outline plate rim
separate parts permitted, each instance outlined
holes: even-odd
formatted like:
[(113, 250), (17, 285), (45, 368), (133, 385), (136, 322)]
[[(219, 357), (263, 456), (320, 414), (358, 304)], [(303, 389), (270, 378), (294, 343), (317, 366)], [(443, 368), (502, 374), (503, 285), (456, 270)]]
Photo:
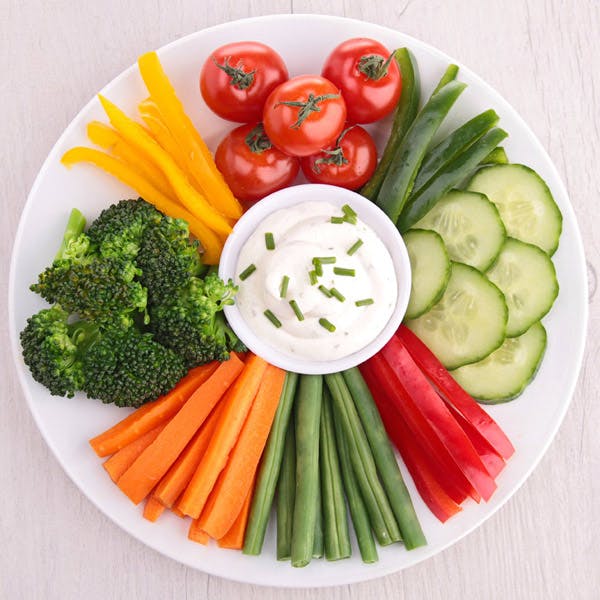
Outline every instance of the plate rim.
[[(576, 374), (570, 380), (567, 394), (555, 418), (549, 434), (539, 447), (528, 469), (523, 472), (509, 493), (456, 537), (434, 548), (427, 546), (408, 565), (384, 567), (380, 564), (368, 565), (354, 573), (346, 574), (343, 580), (321, 581), (311, 584), (309, 577), (292, 584), (275, 584), (258, 580), (239, 577), (234, 573), (210, 570), (176, 556), (135, 532), (125, 523), (107, 513), (101, 505), (78, 483), (74, 472), (61, 457), (49, 438), (39, 415), (36, 411), (29, 384), (29, 376), (20, 355), (20, 345), (15, 319), (15, 287), (16, 249), (20, 246), (24, 233), (24, 224), (32, 206), (32, 199), (63, 142), (73, 131), (81, 118), (94, 104), (99, 93), (103, 94), (129, 76), (136, 68), (135, 62), (104, 85), (73, 117), (50, 149), (34, 180), (21, 213), (12, 246), (8, 284), (8, 312), (11, 353), (21, 388), (37, 428), (63, 470), (83, 495), (106, 517), (133, 538), (162, 555), (196, 570), (242, 583), (285, 589), (329, 587), (367, 581), (402, 571), (444, 551), (464, 538), (493, 516), (507, 501), (515, 495), (537, 466), (554, 440), (573, 398), (581, 373), (587, 340), (589, 306), (584, 292), (580, 308), (579, 345), (575, 356)], [(156, 50), (159, 55), (206, 32), (217, 32), (234, 24), (305, 19), (336, 22), (343, 27), (344, 23), (365, 24), (374, 30), (400, 35), (408, 45), (413, 44), (442, 60), (455, 64), (495, 98), (501, 107), (516, 119), (527, 133), (530, 141), (536, 146), (536, 150), (546, 163), (555, 180), (561, 195), (568, 202), (560, 209), (567, 212), (570, 223), (574, 229), (574, 248), (580, 260), (576, 263), (581, 269), (583, 289), (587, 290), (588, 280), (584, 247), (579, 226), (571, 200), (561, 175), (542, 143), (520, 114), (496, 89), (470, 68), (429, 43), (389, 27), (361, 19), (333, 15), (306, 13), (280, 13), (231, 20), (195, 31), (171, 41)]]

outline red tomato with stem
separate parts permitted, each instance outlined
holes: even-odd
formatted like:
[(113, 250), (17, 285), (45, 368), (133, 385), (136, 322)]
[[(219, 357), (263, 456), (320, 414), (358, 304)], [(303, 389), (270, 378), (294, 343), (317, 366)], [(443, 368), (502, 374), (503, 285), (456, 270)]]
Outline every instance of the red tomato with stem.
[(297, 176), (300, 167), (298, 159), (285, 154), (273, 146), (264, 131), (262, 124), (246, 124), (232, 130), (220, 143), (216, 150), (215, 157), (216, 164), (235, 196), (243, 203), (245, 208), (269, 194), (291, 184)]
[(333, 147), (324, 150), (317, 154), (300, 159), (302, 170), (309, 182), (329, 184), (354, 190), (363, 186), (372, 176), (377, 164), (377, 148), (370, 134), (362, 127), (355, 125), (344, 130)]
[(308, 156), (333, 143), (342, 131), (346, 118), (346, 105), (338, 88), (328, 80), (318, 75), (303, 75), (292, 78), (275, 88), (266, 101), (263, 113), (263, 121), (266, 133), (275, 146), (287, 154), (298, 156)]
[(216, 114), (225, 119), (237, 122), (257, 122), (261, 120), (264, 102), (273, 89), (288, 79), (287, 67), (279, 54), (272, 48), (259, 42), (243, 41), (224, 45), (213, 51), (203, 65), (200, 76), (200, 89), (205, 102)]
[(348, 107), (348, 121), (352, 123), (368, 123), (376, 121), (388, 115), (396, 106), (401, 94), (402, 82), (400, 71), (392, 53), (377, 41), (367, 38), (353, 38), (343, 42), (334, 49), (324, 63), (322, 74), (340, 88)]

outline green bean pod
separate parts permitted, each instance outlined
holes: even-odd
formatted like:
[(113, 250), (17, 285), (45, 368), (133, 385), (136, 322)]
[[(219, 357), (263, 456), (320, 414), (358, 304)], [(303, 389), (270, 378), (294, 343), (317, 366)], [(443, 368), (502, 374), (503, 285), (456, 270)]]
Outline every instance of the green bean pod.
[(480, 163), (508, 134), (500, 128), (493, 128), (479, 140), (469, 147), (446, 166), (439, 171), (431, 181), (416, 195), (410, 198), (398, 220), (397, 226), (401, 233), (405, 232), (416, 223), (451, 189), (458, 186), (471, 175)]
[(497, 124), (499, 117), (495, 111), (490, 109), (474, 117), (452, 132), (431, 150), (427, 152), (420, 169), (415, 180), (411, 196), (415, 195), (434, 177), (437, 172)]
[(380, 160), (373, 175), (360, 191), (362, 195), (372, 200), (376, 198), (383, 181), (400, 143), (418, 112), (420, 99), (420, 84), (417, 66), (415, 59), (407, 48), (400, 48), (395, 51), (394, 56), (399, 68), (402, 79), (402, 92), (396, 108), (390, 134)]
[(257, 555), (261, 553), (279, 474), (284, 448), (284, 442), (290, 419), (299, 376), (295, 373), (287, 372), (278, 406), (262, 457), (259, 469), (243, 546), (243, 553), (249, 555)]
[(372, 529), (380, 545), (387, 545), (401, 540), (400, 531), (387, 497), (379, 479), (371, 450), (362, 424), (358, 415), (352, 398), (341, 373), (336, 373), (324, 376), (333, 400), (335, 420), (341, 420), (342, 425), (353, 467), (369, 516)]
[(399, 467), (393, 448), (378, 410), (369, 389), (357, 367), (342, 372), (344, 379), (354, 401), (355, 406), (364, 427), (382, 483), (399, 526), (404, 544), (408, 550), (425, 545), (427, 543)]
[(351, 547), (348, 527), (346, 505), (334, 428), (334, 423), (329, 390), (324, 388), (320, 428), (320, 454), (324, 541), (324, 552), (327, 560), (337, 560), (349, 557), (351, 553)]
[(458, 65), (453, 64), (449, 64), (439, 81), (437, 85), (434, 89), (433, 93), (436, 93), (443, 87), (448, 83), (456, 79), (459, 69)]
[(465, 84), (455, 81), (451, 81), (445, 85), (437, 92), (433, 94), (415, 119), (399, 146), (393, 161), (385, 177), (375, 203), (396, 223), (402, 211), (412, 189), (418, 171), (432, 139), (444, 119), (459, 96), (465, 88)]
[(488, 154), (488, 156), (483, 159), (480, 164), (482, 165), (503, 164), (508, 164), (509, 160), (507, 154), (503, 146), (498, 146)]
[(319, 375), (301, 375), (295, 402), (296, 471), (296, 488), (291, 549), (291, 564), (295, 567), (303, 567), (309, 563), (313, 555), (317, 509), (316, 499), (319, 485), (319, 433), (323, 383), (323, 377)]
[(345, 493), (361, 557), (364, 563), (373, 563), (378, 561), (378, 555), (368, 514), (353, 468), (343, 429), (340, 420), (334, 418), (334, 425), (336, 441)]
[[(322, 497), (321, 480), (321, 476), (320, 474), (317, 488), (315, 502), (316, 500), (316, 507), (315, 530), (314, 536), (312, 558), (322, 558), (324, 554), (324, 541), (323, 518)], [(319, 472), (321, 467), (319, 463)], [(319, 449), (319, 457), (320, 455), (320, 447)], [(319, 462), (320, 464), (320, 457)]]
[(276, 552), (277, 560), (289, 560), (291, 556), (291, 547), (293, 516), (295, 499), (296, 463), (295, 434), (292, 416), (286, 434), (282, 459), (277, 486), (276, 513), (277, 517)]

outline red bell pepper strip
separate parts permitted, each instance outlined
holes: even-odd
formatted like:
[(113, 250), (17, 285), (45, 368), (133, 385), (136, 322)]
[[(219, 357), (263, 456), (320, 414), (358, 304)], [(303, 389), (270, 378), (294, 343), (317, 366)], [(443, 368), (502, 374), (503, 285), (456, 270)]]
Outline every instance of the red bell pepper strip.
[(487, 440), (503, 459), (508, 459), (514, 452), (514, 447), (506, 435), (498, 425), (478, 403), (460, 386), (437, 358), (421, 340), (407, 326), (403, 325), (398, 330), (396, 335), (402, 342), (428, 379), (436, 386), (446, 401), (454, 406)]
[(444, 403), (397, 336), (393, 336), (380, 352), (396, 375), (399, 383), (409, 397), (413, 400), (414, 404), (432, 426), (436, 434), (446, 447), (466, 477), (484, 500), (488, 501), (497, 487), (495, 482), (483, 464), (472, 443), (453, 417)]
[(445, 493), (432, 469), (427, 459), (427, 455), (416, 445), (408, 427), (399, 413), (387, 399), (381, 387), (374, 381), (368, 382), (372, 379), (370, 371), (365, 379), (380, 413), (388, 435), (399, 451), (421, 497), (430, 510), (441, 522), (445, 522), (452, 516), (463, 509)]
[(446, 403), (446, 405), (456, 420), (473, 444), (482, 461), (490, 475), (495, 479), (505, 466), (505, 461), (496, 451), (482, 434), (450, 403)]
[(401, 385), (398, 379), (381, 354), (379, 353), (360, 366), (360, 370), (370, 388), (375, 388), (374, 381), (381, 387), (382, 392), (378, 395), (385, 397), (387, 402), (392, 404), (405, 421), (411, 433), (411, 437), (422, 450), (423, 455), (429, 457), (431, 467), (436, 474), (436, 478), (447, 495), (455, 502), (459, 504), (465, 500), (467, 496), (471, 496), (478, 503), (482, 498), (467, 479), (435, 432), (430, 424), (416, 407)]

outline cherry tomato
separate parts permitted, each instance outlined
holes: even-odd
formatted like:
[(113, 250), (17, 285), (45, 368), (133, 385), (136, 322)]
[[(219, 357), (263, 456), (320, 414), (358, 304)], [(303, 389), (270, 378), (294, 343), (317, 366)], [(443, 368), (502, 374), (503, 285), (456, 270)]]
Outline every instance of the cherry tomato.
[(276, 147), (288, 154), (298, 156), (307, 156), (333, 143), (342, 131), (346, 117), (346, 106), (339, 89), (326, 79), (317, 75), (303, 75), (292, 78), (275, 88), (266, 101), (263, 113), (263, 120), (266, 133)]
[(397, 104), (401, 93), (402, 83), (401, 76), (398, 66), (391, 53), (379, 42), (366, 38), (353, 38), (343, 42), (334, 49), (324, 63), (322, 74), (340, 88), (348, 107), (348, 121), (352, 123), (369, 123), (381, 119), (391, 112)]
[(220, 143), (215, 154), (216, 165), (223, 175), (235, 196), (243, 203), (245, 208), (269, 194), (277, 190), (290, 185), (298, 174), (300, 165), (298, 159), (285, 154), (273, 146), (265, 133), (261, 124), (246, 124), (232, 130)]
[(363, 128), (357, 125), (350, 127), (342, 132), (335, 145), (314, 155), (301, 158), (301, 164), (302, 170), (309, 182), (330, 184), (353, 190), (360, 188), (370, 179), (377, 165), (377, 151), (375, 143), (369, 133)]
[(208, 58), (203, 65), (200, 76), (200, 89), (205, 102), (216, 114), (225, 119), (237, 122), (257, 122), (261, 120), (264, 102), (273, 89), (288, 79), (287, 67), (279, 54), (269, 46), (258, 42), (245, 41), (227, 44), (216, 49)]

